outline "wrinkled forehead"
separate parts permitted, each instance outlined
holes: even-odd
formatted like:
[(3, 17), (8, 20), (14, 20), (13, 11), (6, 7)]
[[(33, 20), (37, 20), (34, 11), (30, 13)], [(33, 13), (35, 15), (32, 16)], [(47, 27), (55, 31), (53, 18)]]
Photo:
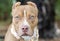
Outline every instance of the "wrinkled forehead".
[(26, 14), (28, 13), (33, 14), (31, 13), (35, 14), (35, 9), (33, 7), (25, 5), (26, 6), (21, 6), (17, 7), (12, 11), (14, 15), (21, 14)]

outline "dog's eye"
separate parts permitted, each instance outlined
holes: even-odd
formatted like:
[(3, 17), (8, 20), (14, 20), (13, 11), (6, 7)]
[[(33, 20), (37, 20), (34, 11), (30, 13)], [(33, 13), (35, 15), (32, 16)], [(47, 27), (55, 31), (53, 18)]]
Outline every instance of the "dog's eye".
[(18, 19), (21, 17), (17, 16), (14, 18)]
[(19, 16), (14, 17), (17, 18), (19, 18)]
[(29, 20), (30, 19), (34, 19), (34, 16), (30, 16)]

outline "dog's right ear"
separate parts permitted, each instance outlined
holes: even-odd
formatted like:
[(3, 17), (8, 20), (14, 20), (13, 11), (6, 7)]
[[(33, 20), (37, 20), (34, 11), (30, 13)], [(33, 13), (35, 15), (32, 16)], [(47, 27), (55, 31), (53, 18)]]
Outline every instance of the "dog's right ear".
[(35, 7), (37, 7), (35, 3), (34, 2), (30, 2), (30, 1), (26, 3), (29, 5)]
[(20, 6), (21, 2), (16, 2), (18, 3), (13, 4), (12, 9), (14, 9), (18, 6)]

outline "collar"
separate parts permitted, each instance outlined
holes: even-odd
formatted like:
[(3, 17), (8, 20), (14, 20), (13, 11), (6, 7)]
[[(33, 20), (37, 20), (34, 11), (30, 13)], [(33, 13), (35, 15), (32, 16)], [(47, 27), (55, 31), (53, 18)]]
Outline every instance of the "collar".
[[(30, 36), (22, 36), (22, 37), (25, 41), (30, 40), (34, 38), (34, 39), (38, 39), (38, 35), (39, 37), (38, 32), (37, 25), (34, 30), (34, 32), (33, 36), (29, 37)], [(13, 34), (15, 38), (16, 37), (18, 39), (22, 38), (19, 36), (18, 35), (15, 30), (14, 26), (13, 24), (11, 30), (12, 36)]]

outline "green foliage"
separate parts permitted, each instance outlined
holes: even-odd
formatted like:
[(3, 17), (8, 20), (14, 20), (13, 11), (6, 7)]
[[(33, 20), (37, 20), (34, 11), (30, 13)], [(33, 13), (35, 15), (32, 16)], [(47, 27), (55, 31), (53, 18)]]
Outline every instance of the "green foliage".
[(55, 9), (56, 8), (55, 10), (56, 12), (56, 20), (60, 20), (60, 0), (57, 0), (56, 5)]
[(6, 11), (7, 12), (9, 16), (11, 11), (12, 0), (0, 0), (0, 17), (3, 17)]

